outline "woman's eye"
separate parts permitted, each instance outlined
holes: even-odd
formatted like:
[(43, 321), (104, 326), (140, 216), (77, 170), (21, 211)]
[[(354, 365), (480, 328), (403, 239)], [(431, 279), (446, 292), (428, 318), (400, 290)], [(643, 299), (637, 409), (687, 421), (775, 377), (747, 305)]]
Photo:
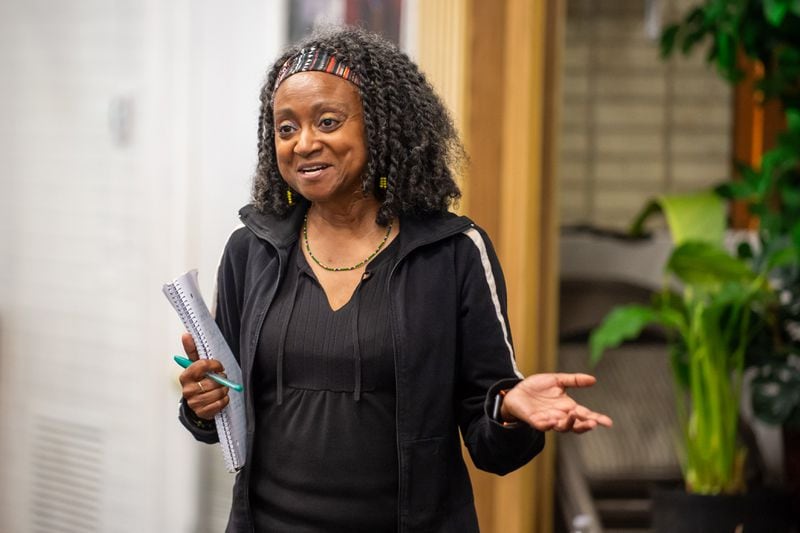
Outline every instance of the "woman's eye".
[(282, 124), (278, 126), (278, 133), (281, 135), (288, 135), (292, 133), (294, 129), (292, 125), (288, 124)]
[(338, 124), (338, 121), (333, 118), (327, 117), (320, 120), (320, 127), (323, 129), (331, 129), (335, 128)]

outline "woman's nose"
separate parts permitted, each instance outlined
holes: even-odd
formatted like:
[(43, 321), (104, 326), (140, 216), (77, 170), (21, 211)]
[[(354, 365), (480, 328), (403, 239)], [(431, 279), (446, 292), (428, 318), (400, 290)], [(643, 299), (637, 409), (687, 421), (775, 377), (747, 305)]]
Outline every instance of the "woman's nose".
[(319, 148), (319, 145), (316, 133), (312, 128), (301, 128), (297, 141), (294, 148), (294, 152), (302, 156), (306, 156), (312, 153)]

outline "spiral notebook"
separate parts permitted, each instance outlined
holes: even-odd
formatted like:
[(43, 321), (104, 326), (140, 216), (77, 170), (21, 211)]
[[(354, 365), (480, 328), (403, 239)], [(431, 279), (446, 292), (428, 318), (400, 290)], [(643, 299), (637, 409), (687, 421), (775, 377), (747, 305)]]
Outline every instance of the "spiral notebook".
[[(200, 293), (197, 270), (191, 270), (163, 286), (163, 291), (178, 314), (186, 329), (191, 335), (196, 345), (199, 357), (220, 360), (228, 378), (237, 383), (242, 383), (241, 369), (212, 316)], [(229, 472), (236, 472), (244, 466), (246, 450), (246, 423), (244, 399), (243, 393), (229, 390), (229, 403), (215, 418), (219, 441), (226, 467)]]

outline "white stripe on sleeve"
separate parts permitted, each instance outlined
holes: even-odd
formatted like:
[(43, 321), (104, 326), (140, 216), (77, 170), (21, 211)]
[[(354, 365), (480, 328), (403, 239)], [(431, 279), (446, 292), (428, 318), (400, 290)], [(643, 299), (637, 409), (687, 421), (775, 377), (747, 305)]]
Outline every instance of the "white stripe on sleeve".
[(485, 276), (490, 292), (491, 297), (495, 310), (496, 316), (501, 327), (504, 340), (508, 350), (508, 354), (514, 373), (522, 380), (524, 377), (517, 367), (512, 346), (509, 339), (508, 328), (502, 312), (499, 300), (495, 278), (491, 267), (485, 242), (479, 231), (473, 227), (463, 232), (472, 240), (478, 250)]

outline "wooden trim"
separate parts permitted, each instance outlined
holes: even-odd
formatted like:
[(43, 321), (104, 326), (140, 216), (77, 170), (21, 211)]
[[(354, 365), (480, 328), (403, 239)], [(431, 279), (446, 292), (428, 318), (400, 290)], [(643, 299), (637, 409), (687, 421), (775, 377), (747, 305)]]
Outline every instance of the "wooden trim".
[[(558, 357), (559, 273), (560, 204), (557, 179), (560, 143), (561, 83), (561, 63), (566, 21), (566, 0), (548, 0), (545, 27), (544, 65), (542, 123), (544, 134), (542, 140), (541, 187), (542, 211), (540, 220), (541, 230), (539, 294), (541, 294), (539, 305), (542, 310), (539, 340), (537, 348), (538, 360), (533, 368), (533, 372), (552, 372), (556, 370)], [(555, 439), (551, 437), (547, 445), (534, 464), (537, 469), (535, 476), (534, 494), (537, 500), (538, 513), (534, 518), (535, 524), (534, 530), (542, 533), (554, 531), (553, 515), (555, 495), (555, 474), (556, 454)]]
[[(468, 52), (468, 6), (466, 0), (418, 1), (419, 45), (417, 62), (450, 111), (455, 126), (465, 143), (470, 138), (465, 126), (468, 120), (469, 112), (467, 106)], [(457, 181), (462, 191), (462, 199), (456, 210), (462, 212), (470, 199), (469, 182), (459, 174)]]
[[(509, 313), (519, 366), (525, 374), (554, 370), (556, 361), (557, 285), (558, 259), (558, 211), (556, 174), (558, 131), (560, 53), (565, 15), (565, 0), (495, 0), (443, 0), (439, 2), (420, 2), (420, 65), (447, 102), (460, 102), (461, 107), (450, 105), (471, 158), (463, 186), (470, 191), (462, 201), (463, 209), (487, 230), (496, 247), (504, 269), (509, 297)], [(503, 478), (476, 471), (468, 460), (482, 532), (550, 533), (553, 529), (554, 448), (551, 437), (544, 451), (533, 463)], [(465, 34), (460, 52), (447, 47), (457, 40), (437, 34), (452, 34), (446, 18), (455, 16), (450, 9), (456, 9)], [(452, 100), (446, 95), (454, 76), (461, 76), (463, 94)], [(443, 63), (454, 61), (463, 67), (449, 77), (441, 77)]]
[[(505, 1), (488, 2), (481, 0), (469, 0), (467, 34), (467, 56), (470, 60), (467, 76), (465, 103), (468, 110), (463, 139), (469, 158), (466, 181), (469, 188), (469, 196), (462, 201), (467, 214), (486, 230), (493, 243), (498, 243), (500, 236), (500, 176), (502, 137), (501, 133), (502, 93), (504, 42), (497, 37), (505, 34)], [(495, 476), (478, 470), (467, 457), (466, 461), (472, 483), (480, 529), (491, 533), (495, 517)]]
[(497, 37), (505, 34), (505, 1), (490, 2), (471, 0), (468, 19), (481, 23), (470, 27), (468, 43), (471, 66), (467, 85), (470, 114), (466, 127), (465, 145), (470, 156), (468, 177), (471, 193), (470, 201), (466, 205), (466, 212), (484, 228), (495, 243), (499, 243), (500, 183), (502, 136), (502, 113), (504, 68), (504, 41)]
[[(509, 290), (509, 316), (514, 334), (518, 364), (525, 374), (555, 369), (555, 336), (557, 316), (555, 288), (557, 284), (557, 211), (555, 173), (555, 132), (558, 102), (555, 73), (558, 69), (559, 30), (564, 13), (562, 0), (507, 0), (503, 113), (503, 139), (501, 167), (501, 205), (499, 250)], [(551, 443), (544, 453), (529, 465), (497, 483), (493, 531), (552, 532), (553, 468), (553, 448)]]

